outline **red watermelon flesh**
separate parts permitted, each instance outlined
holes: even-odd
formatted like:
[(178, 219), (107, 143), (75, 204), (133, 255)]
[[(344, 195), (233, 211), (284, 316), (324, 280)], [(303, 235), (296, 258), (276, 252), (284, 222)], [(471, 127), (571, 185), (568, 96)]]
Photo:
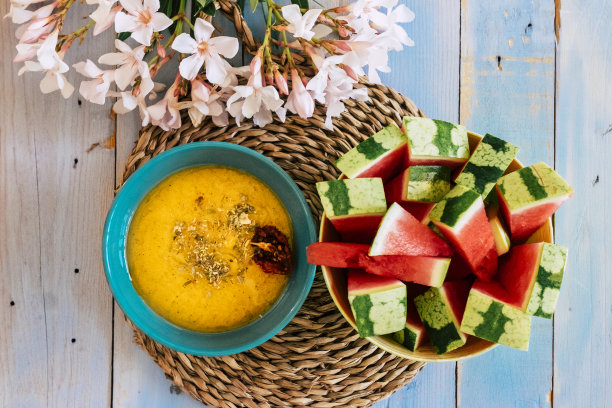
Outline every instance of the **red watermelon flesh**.
[(341, 268), (358, 268), (366, 262), (369, 245), (339, 242), (318, 242), (310, 244), (307, 248), (307, 262), (310, 264)]
[(396, 278), (406, 282), (412, 282), (433, 287), (439, 287), (443, 284), (448, 268), (450, 262), (450, 258), (437, 257), (415, 256), (391, 255), (373, 256), (368, 258), (366, 262), (362, 267), (368, 272), (376, 275)]
[(457, 322), (461, 323), (467, 302), (468, 297), (472, 284), (471, 280), (459, 280), (457, 281), (453, 281), (445, 282), (442, 288), (445, 291), (449, 306), (456, 318)]
[(367, 214), (363, 215), (346, 216), (330, 218), (330, 221), (341, 236), (343, 242), (362, 243), (370, 244), (375, 236), (383, 216), (382, 214), (376, 214), (374, 215)]
[(371, 165), (351, 178), (368, 178), (379, 177), (383, 179), (383, 181), (390, 179), (401, 171), (407, 164), (407, 142), (390, 151), (381, 157)]
[(536, 276), (538, 272), (542, 250), (542, 243), (529, 244), (514, 246), (508, 255), (501, 262), (498, 274), (500, 282), (508, 293), (509, 297), (507, 303), (520, 309), (525, 310), (529, 301), (529, 297)]
[(369, 253), (370, 256), (387, 255), (430, 256), (435, 256), (448, 257), (452, 255), (453, 251), (448, 244), (398, 204), (394, 203), (389, 209), (385, 215), (376, 235)]
[(510, 211), (498, 188), (498, 200), (505, 220), (511, 232), (511, 238), (513, 242), (524, 242), (546, 222), (567, 199), (571, 198), (568, 196), (558, 197), (524, 208), (519, 211)]
[(421, 222), (426, 219), (428, 215), (431, 210), (435, 205), (435, 203), (408, 202), (399, 202), (399, 205), (408, 212)]
[(369, 293), (376, 289), (383, 288), (396, 285), (400, 283), (397, 279), (385, 277), (382, 277), (370, 274), (358, 269), (351, 269), (348, 274), (348, 293), (360, 292)]
[(419, 316), (416, 308), (414, 304), (414, 299), (425, 292), (430, 288), (426, 286), (413, 283), (406, 283), (407, 291), (407, 323), (413, 326), (424, 329), (423, 324)]

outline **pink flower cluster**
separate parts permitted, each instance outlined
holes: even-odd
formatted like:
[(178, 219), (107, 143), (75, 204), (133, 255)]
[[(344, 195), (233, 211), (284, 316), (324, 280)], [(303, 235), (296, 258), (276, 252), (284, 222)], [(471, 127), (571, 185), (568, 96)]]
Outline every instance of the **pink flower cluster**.
[[(193, 26), (182, 12), (172, 18), (159, 11), (159, 0), (86, 0), (88, 5), (96, 5), (86, 26), (68, 34), (60, 34), (68, 10), (76, 0), (11, 0), (8, 16), (19, 26), (15, 32), (19, 40), (15, 62), (24, 63), (18, 74), (37, 71), (45, 73), (40, 85), (43, 94), (59, 90), (67, 99), (75, 89), (65, 77), (70, 68), (63, 60), (66, 52), (76, 40), (82, 41), (91, 27), (94, 36), (112, 27), (118, 33), (129, 33), (133, 46), (119, 39), (115, 41), (116, 51), (99, 56), (97, 63), (88, 59), (73, 65), (74, 70), (88, 79), (80, 83), (79, 92), (84, 99), (102, 105), (108, 98), (115, 98), (113, 109), (117, 114), (139, 109), (143, 127), (149, 123), (167, 130), (181, 127), (181, 110), (186, 110), (194, 126), (199, 126), (207, 115), (217, 125), (226, 125), (231, 115), (239, 125), (245, 118), (250, 119), (258, 126), (264, 126), (273, 120), (273, 113), (283, 122), (287, 111), (305, 118), (313, 116), (316, 101), (325, 106), (327, 127), (332, 129), (332, 119), (343, 113), (345, 99), (364, 100), (368, 98), (366, 90), (355, 86), (366, 71), (370, 81), (379, 82), (379, 72), (389, 72), (388, 53), (414, 44), (398, 24), (412, 21), (415, 14), (395, 0), (359, 0), (347, 6), (326, 10), (319, 9), (303, 10), (296, 5), (280, 6), (268, 0), (268, 21), (265, 38), (249, 66), (233, 67), (226, 60), (235, 56), (240, 48), (238, 38), (215, 35), (215, 27), (206, 18), (197, 18)], [(152, 80), (158, 72), (174, 55), (180, 59), (179, 72), (162, 97), (157, 94), (165, 87)], [(295, 60), (298, 55), (310, 61), (315, 73), (307, 73)], [(174, 23), (176, 28), (170, 35), (162, 33)], [(183, 32), (183, 22), (189, 26), (193, 35)], [(272, 31), (278, 32), (282, 41), (273, 38)]]

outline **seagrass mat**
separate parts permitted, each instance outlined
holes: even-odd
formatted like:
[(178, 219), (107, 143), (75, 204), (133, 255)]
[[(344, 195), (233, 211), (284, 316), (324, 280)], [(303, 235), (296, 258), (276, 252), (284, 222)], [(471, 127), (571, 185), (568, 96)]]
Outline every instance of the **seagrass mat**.
[[(402, 359), (383, 351), (359, 336), (340, 314), (328, 293), (319, 269), (312, 288), (301, 310), (285, 329), (261, 346), (239, 354), (223, 357), (198, 357), (177, 352), (153, 341), (134, 327), (135, 342), (143, 348), (163, 370), (167, 378), (198, 401), (213, 407), (275, 407), (280, 406), (339, 407), (367, 407), (388, 396), (411, 381), (423, 367), (424, 363)], [(318, 223), (322, 209), (315, 188), (315, 182), (335, 178), (339, 175), (333, 164), (335, 159), (367, 137), (392, 122), (399, 124), (402, 116), (425, 116), (411, 101), (390, 88), (364, 83), (371, 97), (369, 102), (345, 101), (347, 110), (334, 123), (333, 132), (324, 127), (325, 114), (318, 105), (313, 118), (303, 119), (291, 114), (283, 124), (277, 120), (262, 129), (247, 121), (238, 126), (231, 122), (227, 127), (218, 127), (206, 120), (199, 128), (193, 128), (188, 117), (183, 116), (183, 124), (179, 130), (166, 132), (156, 127), (145, 127), (128, 160), (123, 178), (124, 182), (141, 165), (152, 157), (175, 146), (192, 142), (210, 140), (234, 143), (249, 147), (271, 158), (293, 178), (302, 190)]]

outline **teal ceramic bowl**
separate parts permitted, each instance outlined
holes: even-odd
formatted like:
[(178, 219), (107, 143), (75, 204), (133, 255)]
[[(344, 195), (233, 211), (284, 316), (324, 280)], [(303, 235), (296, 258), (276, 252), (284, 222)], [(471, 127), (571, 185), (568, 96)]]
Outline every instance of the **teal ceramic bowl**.
[[(290, 177), (270, 159), (248, 148), (230, 143), (214, 142), (197, 142), (174, 148), (153, 158), (136, 171), (123, 186), (117, 195), (106, 219), (103, 238), (103, 260), (107, 281), (118, 304), (129, 319), (142, 331), (151, 338), (164, 345), (181, 352), (204, 356), (223, 356), (241, 352), (257, 346), (266, 341), (285, 327), (300, 309), (312, 285), (316, 267), (306, 263), (306, 247), (317, 239), (313, 218), (302, 192)], [(273, 190), (284, 204), (293, 224), (294, 238), (293, 270), (285, 291), (271, 308), (260, 318), (240, 328), (220, 333), (206, 333), (190, 331), (177, 326), (160, 317), (143, 301), (132, 285), (126, 259), (126, 242), (131, 220), (140, 202), (153, 187), (172, 174), (180, 170), (201, 165), (223, 165), (246, 171), (262, 180)]]

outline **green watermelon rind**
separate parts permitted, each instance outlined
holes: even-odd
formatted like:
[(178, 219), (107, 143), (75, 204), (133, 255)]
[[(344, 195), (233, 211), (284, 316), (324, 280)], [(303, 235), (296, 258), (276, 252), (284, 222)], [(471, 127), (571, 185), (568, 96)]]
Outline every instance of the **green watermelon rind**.
[(356, 295), (350, 292), (348, 297), (351, 307), (359, 335), (365, 337), (390, 334), (403, 329), (406, 323), (407, 305), (407, 294), (405, 285), (401, 284), (386, 290), (374, 291), (370, 293)]
[(383, 214), (387, 211), (387, 207), (383, 183), (380, 178), (359, 178), (357, 179), (346, 179), (325, 181), (316, 183), (316, 187), (325, 213), (330, 218), (352, 215)]
[(522, 350), (528, 350), (529, 342), (531, 320), (529, 315), (516, 308), (499, 301), (477, 290), (472, 289), (469, 294), (466, 307), (461, 324), (460, 329), (463, 332), (486, 340)]
[(439, 201), (433, 208), (429, 214), (429, 218), (438, 226), (441, 224), (451, 228), (458, 228), (464, 218), (469, 216), (476, 210), (474, 206), (484, 206), (481, 196), (476, 192), (457, 184), (442, 200)]
[(500, 178), (497, 183), (497, 188), (505, 203), (508, 209), (512, 212), (523, 210), (535, 206), (544, 204), (551, 201), (557, 201), (559, 198), (568, 197), (573, 194), (573, 190), (561, 176), (553, 169), (544, 163), (538, 163), (531, 166), (523, 168), (508, 174)]
[(365, 169), (369, 167), (382, 158), (388, 153), (407, 143), (407, 137), (396, 125), (389, 125), (362, 142), (339, 158), (334, 165), (349, 178), (353, 178)]
[(408, 349), (413, 352), (419, 347), (423, 334), (422, 329), (411, 325), (407, 323), (404, 329), (393, 333), (393, 338), (397, 343), (401, 344)]
[(567, 248), (559, 245), (547, 243), (543, 243), (542, 251), (537, 274), (526, 309), (526, 314), (552, 319), (557, 302), (563, 277), (568, 252)]
[(409, 172), (409, 178), (408, 187), (405, 199), (407, 201), (435, 203), (441, 200), (450, 190), (450, 169), (445, 166), (411, 166)]
[(466, 343), (467, 337), (463, 332), (459, 330), (459, 324), (450, 307), (443, 288), (431, 288), (424, 293), (418, 296), (414, 300), (415, 306), (434, 349), (437, 354), (443, 354), (458, 348), (462, 346)]
[(442, 158), (466, 162), (469, 157), (470, 152), (466, 128), (464, 126), (434, 119), (414, 117), (403, 117), (403, 128), (409, 140), (410, 152), (411, 159), (434, 158)]
[(455, 180), (456, 183), (479, 193), (485, 199), (495, 186), (498, 180), (504, 173), (516, 156), (518, 152), (519, 148), (509, 143), (490, 134), (486, 134), (473, 152), (470, 158), (461, 172)]

